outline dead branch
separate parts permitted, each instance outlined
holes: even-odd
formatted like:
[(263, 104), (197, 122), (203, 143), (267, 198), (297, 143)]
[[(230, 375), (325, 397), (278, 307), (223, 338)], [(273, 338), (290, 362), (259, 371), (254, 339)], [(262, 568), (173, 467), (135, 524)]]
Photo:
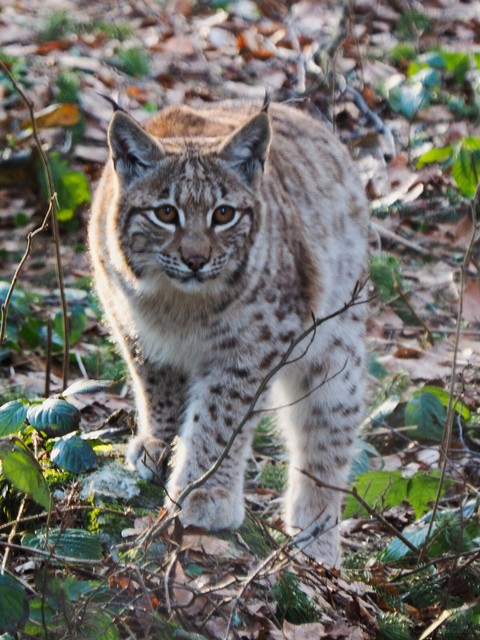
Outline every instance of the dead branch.
[[(14, 78), (5, 62), (0, 59), (0, 67), (8, 77), (24, 103), (28, 110), (32, 129), (33, 138), (40, 157), (46, 178), (50, 205), (41, 228), (27, 237), (27, 246), (28, 252), (15, 272), (17, 279), (21, 269), (30, 252), (32, 238), (47, 227), (50, 218), (52, 223), (52, 234), (55, 248), (57, 280), (59, 288), (63, 321), (64, 339), (63, 378), (62, 384), (64, 390), (68, 383), (69, 359), (69, 328), (68, 307), (66, 299), (61, 255), (60, 250), (60, 243), (56, 196), (52, 174), (48, 159), (40, 139), (34, 112), (34, 104)], [(15, 279), (13, 286), (1, 308), (2, 314), (2, 323), (0, 333), (0, 343), (4, 341), (6, 319), (13, 289), (17, 280)]]
[(472, 158), (471, 165), (476, 179), (477, 185), (476, 191), (471, 205), (472, 225), (472, 231), (460, 270), (460, 287), (455, 339), (449, 391), (449, 399), (445, 426), (440, 449), (441, 461), (439, 484), (425, 541), (419, 554), (418, 563), (422, 562), (431, 541), (431, 535), (439, 505), (442, 491), (445, 482), (447, 466), (449, 461), (448, 454), (450, 448), (453, 432), (453, 426), (456, 402), (455, 393), (457, 362), (461, 331), (465, 285), (468, 263), (475, 244), (477, 220), (477, 207), (480, 196), (480, 182), (476, 170), (475, 160), (472, 153)]
[(371, 516), (377, 520), (391, 533), (396, 537), (412, 551), (415, 553), (419, 553), (419, 549), (410, 541), (395, 527), (390, 523), (379, 513), (366, 502), (360, 495), (355, 487), (351, 489), (339, 487), (335, 485), (331, 485), (320, 480), (305, 470), (301, 469), (297, 470), (312, 480), (318, 487), (328, 489), (349, 495), (351, 495), (368, 513)]

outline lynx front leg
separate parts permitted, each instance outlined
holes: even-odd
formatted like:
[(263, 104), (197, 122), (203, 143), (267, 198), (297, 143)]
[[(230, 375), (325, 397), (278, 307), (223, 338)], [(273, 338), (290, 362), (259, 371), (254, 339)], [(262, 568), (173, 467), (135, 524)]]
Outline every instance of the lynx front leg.
[[(346, 485), (351, 464), (356, 433), (360, 424), (364, 395), (363, 348), (361, 344), (349, 346), (337, 339), (331, 343), (321, 366), (302, 366), (288, 373), (282, 384), (288, 389), (288, 400), (294, 403), (284, 411), (281, 417), (290, 453), (290, 463), (286, 504), (286, 522), (288, 530), (292, 535), (298, 534), (301, 546), (305, 552), (328, 566), (339, 566), (341, 557), (338, 525), (342, 495), (340, 491), (322, 487), (302, 472), (306, 472), (321, 483), (342, 488)], [(305, 397), (302, 401), (295, 403), (296, 399)]]
[[(217, 371), (193, 384), (183, 426), (176, 442), (172, 464), (173, 468), (168, 488), (170, 497), (174, 500), (188, 484), (202, 476), (215, 462), (222, 453), (234, 430), (245, 416), (258, 385), (257, 379), (252, 376), (247, 368), (236, 366)], [(239, 527), (244, 517), (243, 483), (246, 464), (250, 451), (251, 438), (255, 420), (250, 419), (236, 438), (229, 453), (215, 473), (198, 488), (190, 493), (183, 504), (180, 518), (184, 526), (194, 525), (210, 530), (216, 530)]]
[(182, 418), (184, 408), (186, 379), (178, 373), (169, 368), (158, 368), (147, 362), (137, 366), (131, 371), (134, 388), (137, 412), (137, 435), (132, 438), (129, 444), (127, 452), (127, 460), (135, 468), (143, 479), (163, 482), (166, 474), (167, 463), (171, 449), (171, 443), (177, 434)]

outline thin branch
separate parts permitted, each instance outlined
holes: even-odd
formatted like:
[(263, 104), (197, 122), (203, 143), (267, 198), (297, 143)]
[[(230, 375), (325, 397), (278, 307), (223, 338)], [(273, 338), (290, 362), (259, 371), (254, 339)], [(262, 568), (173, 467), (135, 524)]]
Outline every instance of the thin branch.
[[(60, 246), (59, 230), (55, 189), (51, 169), (40, 139), (34, 112), (34, 104), (28, 97), (23, 89), (17, 82), (4, 62), (0, 59), (0, 67), (9, 78), (13, 86), (20, 96), (28, 110), (32, 128), (33, 138), (40, 157), (46, 178), (50, 205), (42, 227), (46, 228), (49, 218), (51, 218), (52, 226), (52, 233), (55, 247), (57, 280), (59, 288), (63, 320), (64, 336), (63, 381), (63, 389), (65, 389), (68, 383), (69, 357), (69, 330), (68, 309), (65, 292)], [(2, 306), (2, 326), (0, 334), (0, 344), (4, 339), (4, 318), (5, 322), (11, 297), (11, 294)], [(20, 271), (17, 267), (16, 274), (17, 278)]]
[(301, 473), (311, 479), (318, 487), (328, 489), (349, 495), (351, 495), (367, 512), (371, 516), (377, 520), (389, 531), (411, 550), (415, 553), (419, 554), (419, 549), (409, 540), (395, 527), (390, 523), (379, 513), (366, 502), (360, 495), (355, 487), (351, 489), (339, 487), (335, 485), (331, 485), (320, 480), (305, 470), (301, 469), (296, 469)]
[[(28, 233), (27, 238), (25, 251), (14, 273), (5, 299), (1, 306), (0, 345), (6, 340), (6, 328), (9, 308), (12, 295), (23, 267), (31, 252), (32, 242), (35, 236), (42, 232), (48, 227), (48, 222), (53, 208), (54, 195), (50, 200), (48, 209), (40, 226), (36, 229)], [(0, 59), (0, 65), (3, 64)]]
[(430, 543), (430, 539), (439, 505), (442, 492), (446, 476), (446, 471), (448, 463), (448, 453), (450, 446), (452, 437), (456, 403), (455, 394), (456, 373), (462, 322), (465, 284), (467, 267), (475, 242), (476, 235), (477, 205), (479, 201), (480, 193), (480, 183), (476, 174), (476, 167), (472, 156), (472, 166), (477, 182), (477, 188), (473, 199), (471, 208), (472, 214), (472, 233), (462, 263), (460, 273), (460, 290), (455, 339), (451, 373), (449, 396), (445, 426), (440, 451), (442, 460), (441, 464), (440, 475), (437, 493), (431, 516), (426, 538), (418, 557), (418, 563), (422, 562)]

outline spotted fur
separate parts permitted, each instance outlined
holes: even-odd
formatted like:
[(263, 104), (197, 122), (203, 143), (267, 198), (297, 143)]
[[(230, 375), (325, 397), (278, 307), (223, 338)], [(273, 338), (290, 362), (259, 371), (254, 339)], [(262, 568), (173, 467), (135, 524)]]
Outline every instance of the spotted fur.
[[(168, 493), (173, 500), (187, 484), (204, 473), (221, 454), (235, 426), (241, 421), (262, 379), (277, 364), (292, 340), (317, 319), (339, 308), (350, 299), (356, 282), (362, 277), (366, 259), (367, 208), (361, 185), (349, 156), (323, 124), (288, 106), (226, 102), (196, 110), (186, 107), (171, 107), (154, 116), (143, 129), (123, 111), (115, 112), (109, 130), (110, 158), (95, 196), (89, 234), (97, 290), (113, 333), (129, 366), (137, 403), (138, 433), (129, 444), (128, 459), (146, 479), (163, 474), (171, 450)], [(340, 493), (318, 487), (302, 470), (329, 484), (342, 486), (346, 483), (365, 392), (364, 347), (364, 308), (355, 307), (320, 326), (306, 354), (284, 367), (258, 402), (256, 409), (275, 409), (291, 457), (285, 512), (287, 531), (311, 534), (305, 551), (330, 565), (339, 564), (338, 522)], [(184, 502), (181, 521), (211, 530), (238, 527), (244, 518), (243, 480), (256, 418), (250, 419), (217, 472)], [(296, 353), (299, 357), (307, 345), (301, 345)]]

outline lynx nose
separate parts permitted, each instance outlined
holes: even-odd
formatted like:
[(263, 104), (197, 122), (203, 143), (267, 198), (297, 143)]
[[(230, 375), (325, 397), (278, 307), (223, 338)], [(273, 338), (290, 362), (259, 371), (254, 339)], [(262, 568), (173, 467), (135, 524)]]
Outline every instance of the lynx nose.
[(196, 272), (200, 270), (208, 261), (208, 257), (201, 255), (194, 255), (183, 258), (185, 263), (190, 269), (191, 271)]

